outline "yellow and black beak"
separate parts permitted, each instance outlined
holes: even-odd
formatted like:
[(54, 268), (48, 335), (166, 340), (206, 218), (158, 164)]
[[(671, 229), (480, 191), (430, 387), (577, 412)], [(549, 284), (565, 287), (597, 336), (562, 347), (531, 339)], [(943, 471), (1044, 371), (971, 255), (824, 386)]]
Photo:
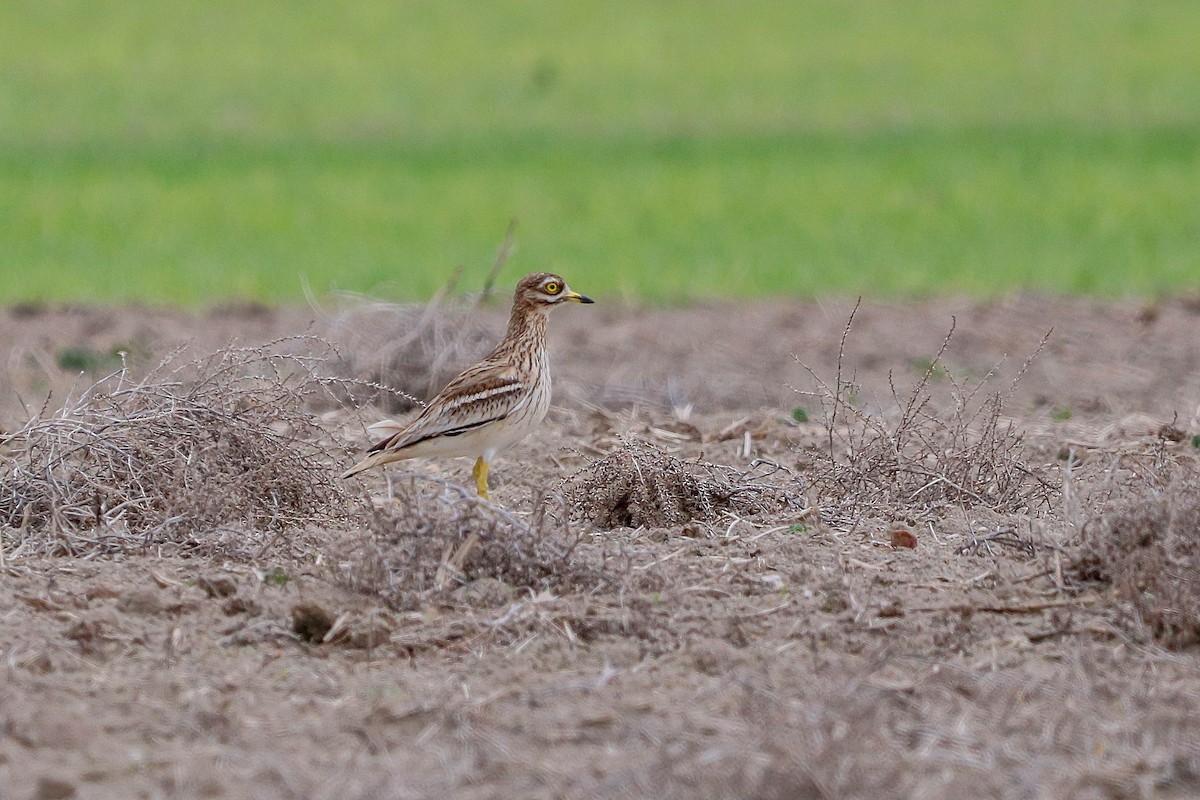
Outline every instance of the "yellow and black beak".
[(564, 299), (567, 300), (584, 304), (592, 304), (595, 302), (590, 298), (575, 291), (569, 291), (564, 294)]

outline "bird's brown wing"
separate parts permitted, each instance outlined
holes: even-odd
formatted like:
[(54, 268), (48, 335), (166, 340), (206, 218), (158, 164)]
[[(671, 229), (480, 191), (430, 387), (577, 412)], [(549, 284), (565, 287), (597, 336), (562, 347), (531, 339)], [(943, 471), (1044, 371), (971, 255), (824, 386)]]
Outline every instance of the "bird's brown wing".
[(509, 414), (529, 390), (513, 366), (484, 361), (470, 368), (451, 381), (429, 404), (413, 422), (393, 435), (378, 442), (369, 449), (370, 453), (399, 450), (438, 436), (454, 436), (502, 419)]

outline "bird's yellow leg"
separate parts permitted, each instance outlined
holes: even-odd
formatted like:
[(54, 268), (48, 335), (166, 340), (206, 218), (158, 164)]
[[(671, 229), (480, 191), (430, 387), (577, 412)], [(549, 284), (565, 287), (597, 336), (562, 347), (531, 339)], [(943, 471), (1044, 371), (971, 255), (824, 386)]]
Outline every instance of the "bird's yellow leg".
[(489, 464), (481, 455), (476, 461), (472, 473), (476, 481), (478, 495), (486, 500), (490, 499), (487, 485)]

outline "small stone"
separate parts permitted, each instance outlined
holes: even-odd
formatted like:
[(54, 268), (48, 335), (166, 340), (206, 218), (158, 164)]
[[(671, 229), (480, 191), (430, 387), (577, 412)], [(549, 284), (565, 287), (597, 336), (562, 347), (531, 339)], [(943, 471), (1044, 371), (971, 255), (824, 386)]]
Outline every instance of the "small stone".
[(245, 614), (252, 615), (261, 613), (262, 609), (261, 605), (255, 599), (238, 594), (227, 599), (222, 607), (223, 613), (227, 616), (233, 616), (239, 614)]
[(53, 672), (55, 668), (54, 662), (50, 654), (46, 651), (41, 651), (36, 655), (26, 660), (23, 665), (32, 672), (42, 674), (47, 674)]
[(395, 623), (386, 617), (378, 616), (373, 616), (352, 626), (350, 634), (346, 643), (349, 647), (370, 650), (388, 643)]
[(128, 591), (121, 595), (116, 604), (117, 610), (126, 613), (149, 615), (160, 613), (163, 609), (163, 604), (157, 590), (146, 588), (140, 588)]
[(34, 800), (67, 800), (76, 796), (76, 788), (73, 783), (57, 778), (44, 777), (40, 778), (33, 794)]
[(85, 591), (85, 597), (90, 600), (112, 599), (120, 596), (122, 592), (120, 588), (106, 584), (95, 584), (88, 587)]
[(69, 627), (65, 634), (66, 638), (82, 643), (93, 642), (103, 638), (103, 624), (100, 620), (92, 619), (85, 619), (78, 621)]
[(198, 579), (197, 584), (210, 598), (224, 597), (228, 597), (236, 594), (238, 588), (236, 582), (231, 576), (225, 575), (217, 575), (213, 576), (203, 576)]

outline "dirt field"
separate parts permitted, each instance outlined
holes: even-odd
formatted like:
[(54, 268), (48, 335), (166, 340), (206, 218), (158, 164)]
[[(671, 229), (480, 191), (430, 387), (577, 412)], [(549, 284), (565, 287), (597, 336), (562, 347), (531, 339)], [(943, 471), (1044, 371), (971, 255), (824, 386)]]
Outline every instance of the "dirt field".
[[(338, 345), (303, 368), (341, 379), (382, 382), (421, 395), (485, 347), (503, 322), (500, 307), (474, 313), (458, 335), (453, 310), (223, 308), (199, 316), (171, 310), (18, 307), (1, 312), (0, 478), (48, 500), (0, 500), (0, 798), (910, 798), (1200, 797), (1200, 300), (1116, 303), (1019, 296), (987, 303), (947, 300), (860, 307), (841, 300), (640, 310), (604, 305), (559, 310), (550, 324), (556, 403), (544, 429), (493, 464), (493, 508), (472, 498), (469, 461), (414, 461), (340, 485), (331, 479), (360, 453), (378, 409), (353, 407), (370, 388), (336, 383), (261, 424), (237, 393), (211, 424), (244, 425), (211, 438), (222, 459), (193, 474), (184, 455), (172, 491), (188, 511), (95, 498), (94, 521), (58, 495), (69, 487), (35, 479), (46, 458), (97, 470), (102, 445), (131, 413), (110, 381), (111, 402), (80, 394), (127, 357), (133, 382), (183, 343), (197, 354), (309, 333)], [(86, 447), (47, 423), (61, 406), (93, 402), (113, 415)], [(172, 405), (191, 379), (187, 370), (134, 396)], [(226, 380), (258, 380), (243, 362), (207, 378), (218, 404)], [(305, 456), (295, 463), (255, 444), (291, 436)], [(472, 533), (482, 537), (458, 573), (447, 563)], [(289, 339), (267, 349), (294, 355), (319, 344)], [(149, 442), (155, 430), (139, 421), (128, 441)], [(150, 496), (159, 472), (135, 480)], [(237, 482), (269, 486), (263, 500)]]

